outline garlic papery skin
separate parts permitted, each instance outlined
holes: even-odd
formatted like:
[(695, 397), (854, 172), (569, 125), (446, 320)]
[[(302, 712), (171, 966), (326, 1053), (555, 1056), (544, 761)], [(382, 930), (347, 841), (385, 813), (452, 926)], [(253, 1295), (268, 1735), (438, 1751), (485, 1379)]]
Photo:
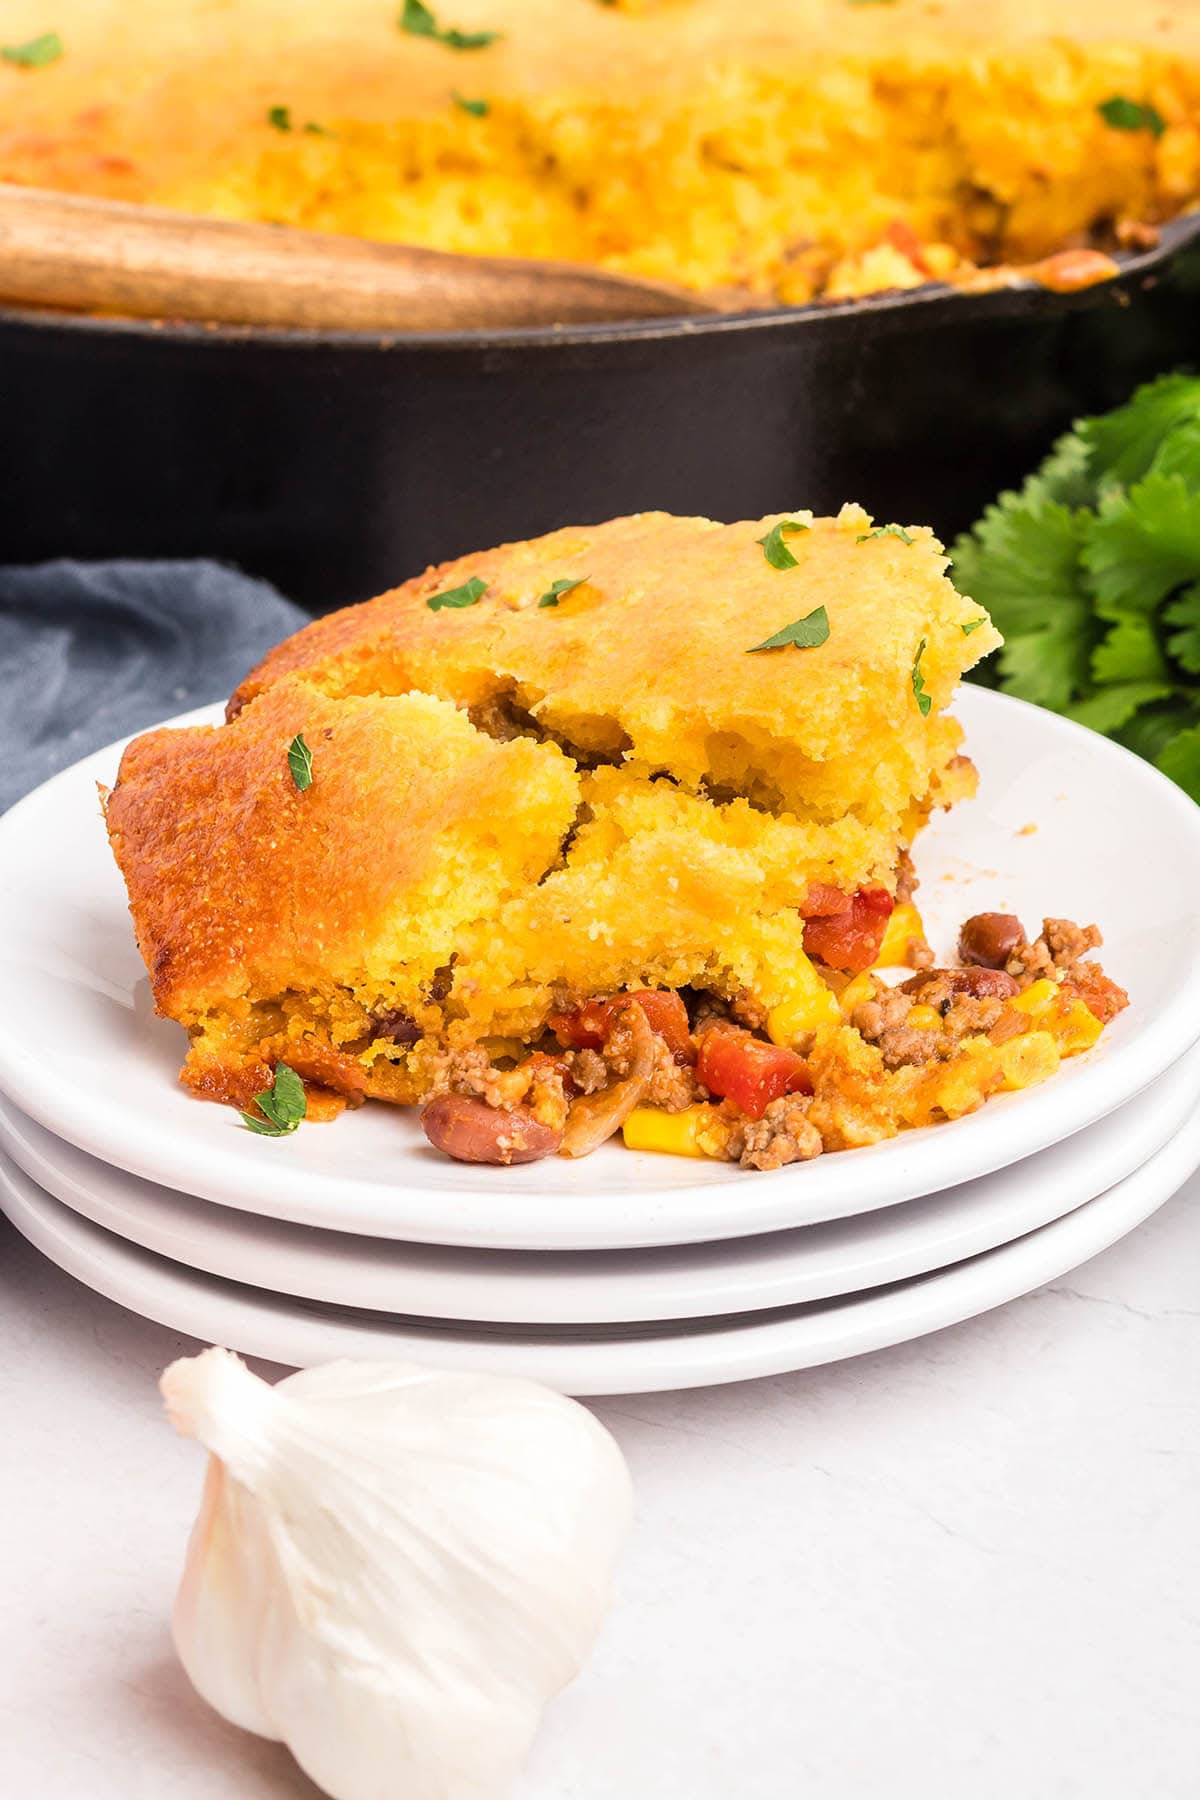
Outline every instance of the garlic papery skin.
[(172, 1619), (176, 1647), (193, 1685), (223, 1716), (254, 1733), (286, 1742), (302, 1769), (335, 1800), (486, 1800), (506, 1792), (529, 1750), (545, 1704), (582, 1667), (606, 1608), (611, 1570), (632, 1518), (632, 1492), (625, 1461), (611, 1436), (582, 1406), (530, 1381), (461, 1373), (439, 1373), (406, 1363), (340, 1362), (294, 1374), (272, 1388), (229, 1351), (212, 1349), (170, 1365), (160, 1383), (172, 1422), (213, 1453)]

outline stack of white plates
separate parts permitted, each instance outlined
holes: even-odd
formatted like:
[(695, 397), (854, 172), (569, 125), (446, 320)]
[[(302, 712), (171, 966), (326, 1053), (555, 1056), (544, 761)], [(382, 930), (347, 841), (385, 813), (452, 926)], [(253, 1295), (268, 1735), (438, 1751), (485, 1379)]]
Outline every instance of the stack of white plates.
[(1054, 1278), (1124, 1235), (1175, 1192), (1200, 1163), (1200, 810), (1143, 762), (1056, 717), (976, 689), (959, 706), (981, 777), (980, 799), (935, 823), (920, 843), (921, 904), (935, 949), (949, 953), (959, 921), (976, 910), (1016, 911), (1033, 927), (1045, 912), (1103, 926), (1105, 964), (1133, 1001), (1090, 1055), (1072, 1060), (1045, 1086), (997, 1099), (967, 1119), (769, 1174), (607, 1147), (578, 1165), (558, 1160), (505, 1170), (454, 1165), (430, 1151), (411, 1114), (377, 1105), (275, 1141), (247, 1133), (233, 1111), (194, 1101), (176, 1084), (182, 1034), (156, 1017), (99, 817), (94, 784), (114, 778), (120, 746), (95, 754), (35, 792), (0, 821), (0, 1205), (21, 1232), (76, 1278), (164, 1325), (289, 1365), (342, 1356), (395, 1356), (531, 1376), (578, 1395), (697, 1385), (801, 1368), (901, 1341), (976, 1314)]

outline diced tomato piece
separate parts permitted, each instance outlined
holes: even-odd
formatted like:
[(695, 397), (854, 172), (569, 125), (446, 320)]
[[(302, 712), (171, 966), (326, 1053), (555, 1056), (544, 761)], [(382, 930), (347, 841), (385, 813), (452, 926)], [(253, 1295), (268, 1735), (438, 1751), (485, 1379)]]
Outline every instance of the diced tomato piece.
[(1095, 963), (1082, 963), (1075, 966), (1063, 985), (1063, 992), (1082, 1001), (1102, 1025), (1106, 1025), (1129, 1004), (1128, 994)]
[(643, 1012), (652, 1031), (661, 1036), (677, 1062), (690, 1062), (694, 1054), (687, 1010), (678, 992), (662, 990), (641, 990), (588, 1001), (574, 1012), (552, 1014), (547, 1022), (563, 1045), (567, 1047), (601, 1049), (610, 1034), (615, 1015), (630, 1002), (636, 1002)]
[(577, 1049), (586, 1048), (599, 1050), (608, 1036), (610, 1019), (609, 1002), (601, 1000), (590, 1000), (572, 1012), (550, 1014), (547, 1024), (564, 1047)]
[(848, 910), (852, 903), (852, 897), (836, 887), (826, 883), (814, 882), (809, 887), (804, 901), (799, 908), (801, 916), (806, 919), (839, 915)]
[(691, 1061), (694, 1057), (694, 1049), (686, 1006), (677, 991), (647, 990), (629, 996), (640, 1005), (652, 1030), (661, 1036), (678, 1061)]
[(807, 918), (804, 933), (804, 947), (807, 954), (831, 968), (856, 974), (868, 968), (877, 960), (889, 919), (895, 904), (892, 896), (883, 888), (865, 888), (857, 891), (844, 911), (834, 915)]
[(751, 1119), (760, 1119), (770, 1103), (787, 1093), (812, 1093), (812, 1082), (805, 1062), (796, 1052), (764, 1041), (739, 1028), (718, 1025), (709, 1028), (700, 1036), (697, 1069), (698, 1078), (714, 1095), (732, 1102)]

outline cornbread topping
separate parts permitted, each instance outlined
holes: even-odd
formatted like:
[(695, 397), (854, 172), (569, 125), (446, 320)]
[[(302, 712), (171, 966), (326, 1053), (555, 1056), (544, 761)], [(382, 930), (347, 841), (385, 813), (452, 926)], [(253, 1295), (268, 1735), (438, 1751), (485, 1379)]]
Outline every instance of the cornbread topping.
[(59, 0), (49, 34), (43, 0), (7, 0), (0, 60), (0, 178), (226, 217), (280, 222), (454, 251), (562, 258), (702, 289), (797, 303), (941, 281), (990, 282), (1005, 265), (1034, 265), (1051, 286), (1081, 286), (1112, 273), (1111, 251), (1153, 242), (1154, 229), (1200, 196), (1200, 3), (1192, 0), (1132, 8), (1122, 0), (760, 0), (753, 8), (733, 0), (448, 0), (433, 8), (399, 0), (171, 0)]
[[(197, 1093), (236, 1104), (266, 1136), (368, 1098), (420, 1105), (430, 1140), (463, 1160), (505, 1162), (586, 1153), (621, 1130), (628, 1144), (773, 1167), (969, 1112), (995, 1092), (1028, 1086), (1092, 1043), (1125, 996), (1084, 955), (1098, 935), (1052, 918), (1032, 941), (1017, 921), (980, 915), (965, 927), (958, 968), (935, 969), (913, 898), (912, 844), (930, 812), (971, 794), (975, 777), (947, 708), (961, 673), (1000, 642), (987, 616), (948, 583), (940, 547), (926, 528), (880, 528), (853, 505), (831, 519), (796, 513), (731, 526), (655, 513), (562, 531), (443, 564), (375, 601), (317, 621), (275, 649), (234, 695), (225, 726), (151, 732), (129, 746), (107, 805), (108, 827), (160, 1011), (186, 1025), (192, 1040), (182, 1078)], [(904, 966), (916, 972), (896, 991), (874, 972)]]

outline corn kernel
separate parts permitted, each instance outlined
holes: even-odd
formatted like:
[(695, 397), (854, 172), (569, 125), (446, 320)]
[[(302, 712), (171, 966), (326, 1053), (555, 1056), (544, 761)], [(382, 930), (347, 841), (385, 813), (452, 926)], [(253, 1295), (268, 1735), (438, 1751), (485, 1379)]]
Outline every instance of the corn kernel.
[(934, 1030), (940, 1025), (940, 1016), (934, 1008), (923, 1004), (918, 1004), (911, 1007), (905, 1019), (905, 1023), (915, 1029), (922, 1030)]
[(1039, 1022), (1055, 1004), (1061, 991), (1058, 983), (1050, 979), (1041, 978), (1032, 983), (1029, 987), (1012, 999), (1009, 1004), (1013, 1009), (1026, 1014)]
[(1101, 1022), (1081, 999), (1073, 998), (1066, 1003), (1059, 1017), (1054, 1023), (1053, 1030), (1061, 1055), (1068, 1056), (1081, 1053), (1091, 1048), (1099, 1038), (1103, 1028)]
[(679, 1113), (671, 1114), (655, 1107), (637, 1107), (626, 1118), (622, 1129), (625, 1146), (634, 1149), (697, 1158), (720, 1155), (719, 1133), (714, 1134), (716, 1108), (705, 1104), (696, 1104)]
[(1001, 1091), (1015, 1091), (1035, 1085), (1051, 1076), (1059, 1066), (1060, 1056), (1054, 1037), (1049, 1032), (1033, 1029), (999, 1047), (998, 1059), (1003, 1078), (1001, 1084)]
[(925, 937), (923, 923), (916, 907), (909, 901), (897, 905), (891, 913), (874, 967), (879, 968), (906, 966), (909, 939)]
[(1101, 1035), (1102, 1025), (1085, 1003), (1077, 998), (1064, 996), (1058, 983), (1048, 979), (1039, 979), (1009, 1003), (1013, 1009), (1027, 1014), (1039, 1029), (1052, 1033), (1061, 1055), (1067, 1056), (1081, 1053), (1091, 1048)]
[(779, 1045), (790, 1046), (801, 1037), (822, 1025), (838, 1023), (841, 1015), (837, 998), (827, 986), (809, 959), (801, 955), (791, 967), (790, 994), (770, 1011), (767, 1020), (767, 1032), (772, 1041)]
[(843, 1019), (849, 1020), (858, 1006), (873, 997), (876, 988), (870, 972), (866, 971), (854, 977), (841, 992), (839, 1003)]

